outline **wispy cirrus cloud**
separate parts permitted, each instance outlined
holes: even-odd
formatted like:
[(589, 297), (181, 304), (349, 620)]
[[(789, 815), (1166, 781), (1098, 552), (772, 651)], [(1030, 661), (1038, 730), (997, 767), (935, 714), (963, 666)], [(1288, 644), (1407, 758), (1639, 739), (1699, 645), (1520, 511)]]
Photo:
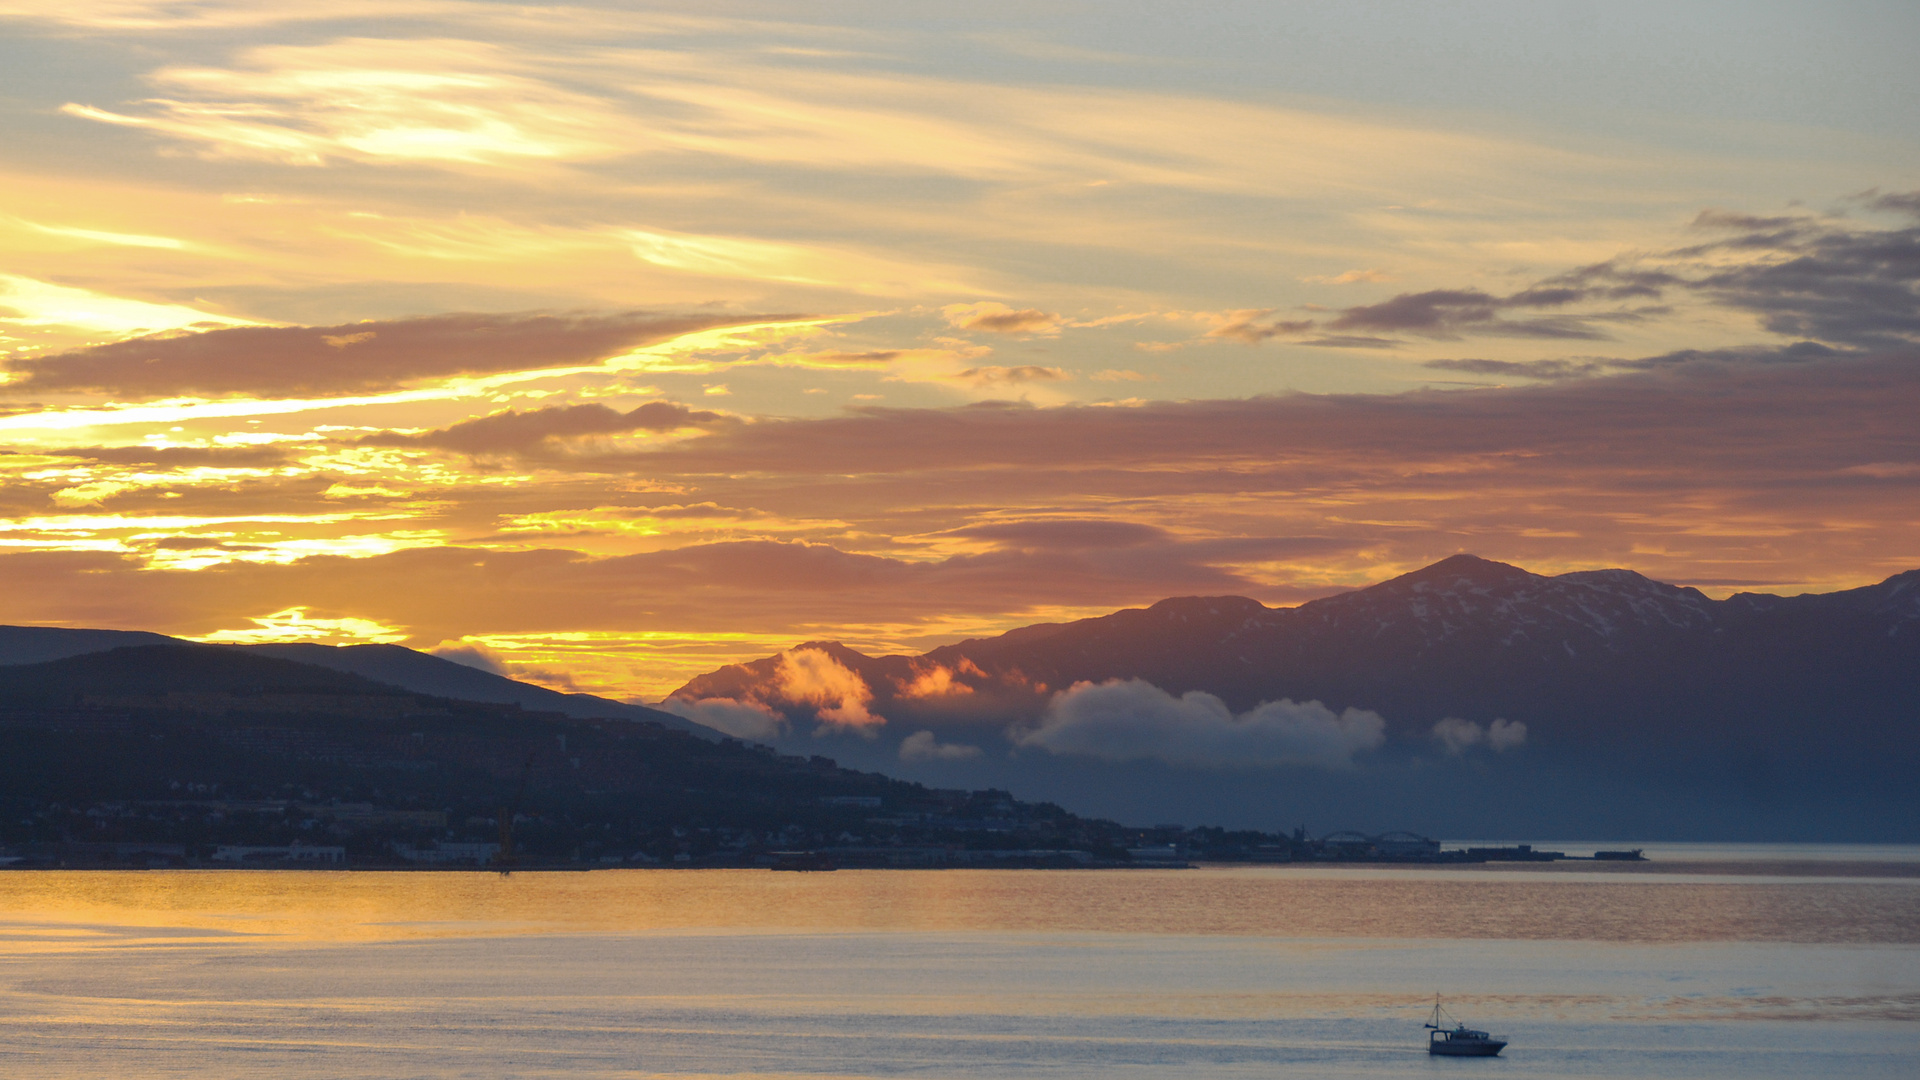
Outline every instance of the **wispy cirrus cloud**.
[(471, 6), (456, 0), (340, 0), (293, 2), (263, 8), (246, 0), (197, 0), (188, 4), (162, 0), (86, 0), (54, 6), (22, 0), (0, 1), (0, 15), (95, 30), (151, 30), (259, 27), (278, 23), (365, 17), (421, 16), (471, 10)]
[(505, 45), (469, 40), (340, 39), (323, 46), (263, 46), (250, 50), (235, 68), (168, 67), (148, 77), (166, 96), (139, 103), (136, 110), (119, 111), (80, 103), (65, 104), (62, 111), (79, 118), (147, 130), (202, 147), (206, 153), (314, 166), (336, 159), (389, 163), (496, 165), (515, 161), (584, 160), (627, 152), (619, 131), (629, 126), (618, 109), (599, 97), (565, 90), (531, 74)]
[(15, 275), (0, 274), (0, 324), (24, 327), (69, 327), (117, 336), (132, 334), (253, 325), (252, 320), (213, 313), (186, 305), (157, 303), (114, 296), (83, 288), (58, 284)]
[(623, 229), (614, 233), (628, 242), (634, 255), (646, 263), (694, 274), (832, 287), (869, 295), (918, 295), (948, 293), (979, 293), (990, 291), (963, 268), (910, 261), (858, 250), (846, 244), (803, 243), (734, 236), (671, 234), (653, 230)]

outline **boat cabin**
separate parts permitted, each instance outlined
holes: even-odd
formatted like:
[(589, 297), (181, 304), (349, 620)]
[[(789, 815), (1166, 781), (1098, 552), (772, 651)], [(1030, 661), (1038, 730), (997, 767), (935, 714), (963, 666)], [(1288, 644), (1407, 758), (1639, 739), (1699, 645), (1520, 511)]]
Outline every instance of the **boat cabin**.
[(1451, 1020), (1436, 1001), (1433, 1017), (1425, 1026), (1429, 1031), (1429, 1054), (1445, 1056), (1496, 1056), (1509, 1043), (1505, 1036), (1494, 1036), (1485, 1031), (1470, 1029), (1456, 1020), (1451, 1028), (1444, 1026), (1443, 1020)]

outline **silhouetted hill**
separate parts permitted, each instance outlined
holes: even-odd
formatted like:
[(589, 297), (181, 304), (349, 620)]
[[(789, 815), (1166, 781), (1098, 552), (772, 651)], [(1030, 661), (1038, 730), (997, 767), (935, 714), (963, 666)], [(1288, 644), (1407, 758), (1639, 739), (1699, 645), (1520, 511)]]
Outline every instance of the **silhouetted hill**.
[[(719, 737), (717, 732), (669, 713), (581, 693), (561, 693), (395, 645), (380, 644), (333, 646), (310, 643), (278, 643), (255, 645), (223, 645), (216, 648), (263, 655), (354, 674), (414, 692), (471, 701), (516, 704), (532, 709), (547, 710), (578, 718), (599, 717), (653, 722), (709, 738)], [(0, 671), (7, 665), (31, 664), (132, 646), (195, 644), (150, 632), (42, 627), (0, 626)]]
[(0, 667), (0, 702), (12, 707), (80, 708), (89, 701), (110, 697), (159, 699), (167, 695), (221, 695), (249, 697), (271, 695), (382, 697), (411, 697), (406, 691), (351, 674), (218, 646), (172, 643), (128, 646), (35, 664)]
[(1062, 846), (1124, 859), (1118, 826), (1012, 800), (1005, 792), (931, 791), (919, 785), (840, 767), (825, 757), (788, 755), (729, 739), (709, 740), (649, 720), (589, 719), (424, 694), (353, 674), (227, 646), (172, 643), (124, 647), (0, 669), (0, 843), (38, 865), (215, 864), (220, 846), (267, 846), (271, 861), (297, 863), (318, 848), (342, 847), (355, 865), (398, 865), (480, 859), (508, 833), (528, 861), (549, 865), (772, 864), (777, 849), (833, 847), (836, 858), (872, 865), (966, 864), (973, 859), (1058, 863)]
[(148, 632), (50, 627), (0, 626), (0, 665), (32, 664), (127, 646), (179, 643), (179, 639)]
[(356, 674), (417, 692), (470, 701), (515, 704), (532, 709), (551, 711), (578, 718), (602, 718), (648, 721), (711, 738), (719, 733), (661, 710), (619, 702), (584, 693), (564, 693), (522, 682), (396, 645), (380, 644), (333, 646), (305, 643), (237, 646), (255, 653)]

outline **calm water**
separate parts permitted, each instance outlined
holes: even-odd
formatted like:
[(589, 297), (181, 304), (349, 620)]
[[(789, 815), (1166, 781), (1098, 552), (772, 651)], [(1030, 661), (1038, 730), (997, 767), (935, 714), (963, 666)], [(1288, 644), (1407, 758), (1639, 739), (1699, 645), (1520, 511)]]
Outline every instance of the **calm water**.
[[(0, 1074), (9, 1077), (1125, 1077), (1909, 1077), (1920, 1074), (1920, 879), (1855, 858), (1781, 874), (1773, 856), (1744, 873), (1511, 869), (1431, 871), (1280, 868), (1110, 872), (984, 871), (877, 872), (641, 871), (518, 875), (224, 872), (0, 873)], [(1430, 1060), (1419, 1025), (1436, 991), (1461, 1017), (1514, 1039), (1497, 1061)]]

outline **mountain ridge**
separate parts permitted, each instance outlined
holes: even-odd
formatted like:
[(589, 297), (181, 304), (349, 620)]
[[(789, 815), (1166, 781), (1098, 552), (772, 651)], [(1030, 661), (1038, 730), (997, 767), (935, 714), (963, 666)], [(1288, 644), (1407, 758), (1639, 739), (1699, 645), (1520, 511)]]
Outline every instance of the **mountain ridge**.
[[(1243, 708), (1286, 694), (1258, 687), (1243, 677), (1244, 670), (1285, 661), (1293, 669), (1330, 659), (1312, 638), (1341, 638), (1340, 652), (1356, 641), (1370, 642), (1393, 654), (1388, 663), (1370, 665), (1398, 669), (1461, 662), (1465, 656), (1578, 666), (1595, 653), (1647, 658), (1691, 634), (1748, 630), (1757, 622), (1784, 617), (1799, 625), (1850, 617), (1881, 619), (1866, 636), (1911, 637), (1920, 622), (1920, 570), (1902, 572), (1873, 585), (1832, 593), (1784, 597), (1746, 592), (1715, 601), (1695, 588), (1666, 584), (1625, 569), (1592, 570), (1545, 576), (1469, 555), (1458, 555), (1376, 585), (1286, 608), (1269, 608), (1245, 596), (1175, 597), (1078, 621), (1019, 628), (994, 637), (975, 638), (911, 655), (868, 656), (835, 641), (807, 641), (787, 651), (818, 649), (868, 679), (879, 697), (928, 666), (1017, 669), (1030, 683), (1044, 671), (1054, 676), (1041, 680), (1050, 693), (1078, 681), (1141, 677), (1172, 692), (1203, 689)], [(754, 697), (753, 676), (767, 676), (779, 665), (777, 656), (717, 670), (689, 681), (668, 698)], [(1289, 632), (1302, 639), (1283, 649), (1269, 639)]]
[[(1333, 807), (1383, 826), (1435, 816), (1486, 836), (1528, 820), (1596, 835), (1687, 817), (1716, 820), (1720, 835), (1783, 835), (1850, 826), (1835, 808), (1847, 799), (1920, 838), (1920, 803), (1906, 778), (1920, 760), (1920, 570), (1854, 589), (1788, 597), (1742, 592), (1719, 600), (1627, 570), (1590, 570), (1550, 576), (1462, 554), (1369, 587), (1280, 609), (1243, 597), (1178, 597), (1057, 626), (955, 643), (915, 655), (869, 657), (835, 643), (806, 644), (848, 673), (837, 681), (873, 720), (858, 729), (820, 719), (848, 699), (823, 696), (821, 679), (799, 684), (780, 654), (692, 679), (662, 706), (687, 708), (719, 698), (763, 711), (786, 745), (830, 740), (837, 755), (878, 764), (894, 753), (907, 775), (966, 775), (967, 782), (1034, 783), (1047, 798), (1073, 797), (1107, 815), (1148, 787), (1169, 813), (1243, 814), (1242, 821), (1273, 823), (1274, 804)], [(1310, 705), (1324, 724), (1347, 714), (1379, 717), (1378, 743), (1354, 742), (1326, 768), (1280, 766), (1263, 773), (1229, 759), (1196, 767), (1192, 746), (1223, 739), (1247, 748), (1247, 760), (1281, 760), (1255, 744), (1264, 710)], [(1218, 699), (1217, 722), (1192, 702)], [(1059, 725), (1073, 725), (1073, 739), (1048, 737)], [(1637, 817), (1616, 809), (1670, 807)]]

